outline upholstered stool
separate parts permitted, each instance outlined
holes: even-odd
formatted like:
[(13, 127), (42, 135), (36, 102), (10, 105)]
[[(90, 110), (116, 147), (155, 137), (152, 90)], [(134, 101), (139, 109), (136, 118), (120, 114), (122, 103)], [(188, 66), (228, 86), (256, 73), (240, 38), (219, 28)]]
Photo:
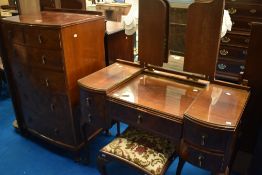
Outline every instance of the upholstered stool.
[(169, 165), (173, 159), (175, 154), (175, 145), (168, 140), (146, 132), (144, 131), (138, 130), (134, 128), (127, 128), (124, 133), (117, 137), (107, 145), (101, 149), (98, 158), (98, 168), (101, 174), (104, 175), (106, 174), (106, 163), (112, 160), (120, 161), (129, 165), (139, 170), (144, 174), (155, 175), (160, 175), (164, 174)]

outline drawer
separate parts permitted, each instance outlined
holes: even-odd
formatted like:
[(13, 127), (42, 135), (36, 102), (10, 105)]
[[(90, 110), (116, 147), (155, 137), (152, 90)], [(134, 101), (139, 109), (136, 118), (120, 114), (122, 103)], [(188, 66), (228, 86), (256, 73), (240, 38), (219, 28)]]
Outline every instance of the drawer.
[(248, 17), (261, 18), (262, 16), (262, 6), (260, 5), (244, 4), (246, 5), (241, 4), (231, 3), (227, 3), (226, 5), (226, 9), (228, 10), (230, 15), (233, 16), (243, 16)]
[(262, 22), (262, 18), (254, 18), (238, 17), (234, 17), (234, 16), (230, 19), (232, 19), (232, 24), (233, 22), (232, 29), (235, 30), (250, 31), (251, 31), (252, 22)]
[(81, 123), (86, 123), (93, 126), (100, 128), (111, 128), (111, 119), (105, 115), (106, 113), (106, 95), (87, 91), (84, 89), (80, 89), (80, 96), (81, 116)]
[(232, 34), (228, 33), (222, 38), (221, 39), (221, 45), (235, 46), (239, 47), (243, 47), (247, 48), (250, 41), (250, 36), (241, 35), (237, 34)]
[(194, 165), (207, 170), (214, 172), (224, 172), (226, 168), (227, 164), (224, 159), (224, 154), (219, 154), (211, 152), (207, 152), (197, 148), (184, 143), (183, 145), (182, 143), (181, 154), (182, 158), (187, 161)]
[(244, 62), (240, 63), (242, 62), (235, 62), (237, 61), (221, 58), (223, 59), (218, 59), (217, 66), (216, 70), (220, 72), (225, 72), (232, 73), (236, 74), (243, 75), (245, 70), (245, 64)]
[(206, 127), (192, 121), (186, 118), (184, 120), (183, 139), (188, 142), (194, 145), (199, 146), (203, 148), (207, 148), (213, 150), (221, 151), (225, 151), (227, 146), (231, 140), (232, 136), (230, 132), (222, 130)]
[(26, 126), (30, 129), (28, 130), (32, 130), (41, 136), (53, 141), (60, 142), (70, 145), (74, 145), (75, 143), (73, 132), (73, 129), (71, 123), (71, 119), (70, 119), (68, 114), (64, 114), (62, 119), (58, 120), (56, 119), (54, 115), (48, 118), (41, 113), (42, 111), (31, 110), (33, 109), (31, 108), (23, 107), (23, 112)]
[(28, 58), (30, 59), (30, 63), (32, 67), (36, 67), (40, 68), (49, 69), (53, 70), (64, 71), (64, 65), (63, 60), (62, 51), (55, 51), (43, 49), (29, 48), (28, 49)]
[(24, 29), (25, 42), (27, 46), (35, 47), (39, 48), (54, 49), (59, 49), (63, 46), (61, 46), (60, 35), (60, 31), (58, 30), (44, 29), (33, 27), (29, 27)]
[(228, 58), (234, 59), (237, 60), (245, 60), (247, 56), (248, 52), (247, 53), (247, 48), (235, 47), (227, 46), (221, 45), (219, 51), (219, 57)]
[(3, 37), (4, 35), (5, 40), (11, 43), (15, 43), (22, 44), (24, 43), (23, 28), (21, 26), (17, 25), (7, 24), (3, 23), (2, 26), (4, 34)]
[[(108, 108), (109, 113), (112, 118), (119, 121), (145, 129), (160, 134), (173, 140), (179, 140), (181, 136), (182, 128), (182, 122), (173, 121), (156, 115), (152, 113), (146, 112), (145, 110), (137, 108), (133, 108), (111, 101), (109, 101)], [(164, 127), (160, 127), (159, 125), (161, 122), (161, 126), (166, 126)]]
[(64, 73), (57, 72), (45, 70), (37, 69), (32, 69), (32, 75), (29, 76), (30, 80), (33, 84), (33, 86), (39, 89), (39, 91), (43, 90), (46, 91), (60, 93), (66, 93), (66, 82)]

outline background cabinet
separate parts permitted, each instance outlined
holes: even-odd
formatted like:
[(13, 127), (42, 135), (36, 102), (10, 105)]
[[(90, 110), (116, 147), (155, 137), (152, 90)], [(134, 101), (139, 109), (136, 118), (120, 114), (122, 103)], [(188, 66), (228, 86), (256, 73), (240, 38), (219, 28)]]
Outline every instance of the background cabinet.
[(216, 78), (229, 81), (238, 82), (240, 81), (245, 70), (245, 66), (247, 55), (248, 57), (248, 52), (247, 52), (250, 39), (250, 35), (252, 22), (262, 22), (262, 6), (260, 0), (226, 0), (226, 4), (225, 8), (229, 11), (233, 24), (232, 31), (228, 32), (221, 40), (221, 42), (218, 60), (217, 67), (217, 71)]

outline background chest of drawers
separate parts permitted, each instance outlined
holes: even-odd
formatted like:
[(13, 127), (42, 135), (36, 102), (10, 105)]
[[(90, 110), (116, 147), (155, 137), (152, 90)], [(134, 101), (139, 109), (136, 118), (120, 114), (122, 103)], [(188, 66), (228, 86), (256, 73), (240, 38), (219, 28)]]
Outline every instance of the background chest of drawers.
[(227, 0), (225, 8), (229, 11), (233, 24), (232, 31), (228, 32), (221, 40), (219, 55), (217, 66), (216, 78), (229, 81), (238, 82), (241, 78), (245, 70), (245, 61), (247, 57), (248, 53), (248, 45), (250, 40), (251, 24), (253, 22), (262, 22), (262, 3), (258, 0)]
[[(82, 126), (83, 122), (78, 114), (79, 96), (79, 92), (77, 84), (78, 79), (98, 70), (105, 66), (104, 53), (104, 32), (105, 26), (103, 17), (88, 15), (80, 15), (67, 13), (49, 12), (41, 12), (41, 18), (28, 16), (8, 18), (2, 21), (2, 34), (6, 51), (5, 59), (4, 63), (7, 68), (7, 75), (10, 83), (10, 87), (19, 127), (55, 144), (71, 149), (79, 149), (84, 142)], [(93, 134), (96, 130), (91, 129), (86, 131), (88, 137)]]

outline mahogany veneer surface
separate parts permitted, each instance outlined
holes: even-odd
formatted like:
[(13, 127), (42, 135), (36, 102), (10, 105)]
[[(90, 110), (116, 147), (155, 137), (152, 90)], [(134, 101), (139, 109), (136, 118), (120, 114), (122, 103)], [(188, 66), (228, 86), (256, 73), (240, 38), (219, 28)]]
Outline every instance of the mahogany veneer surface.
[(128, 65), (119, 63), (115, 63), (94, 73), (89, 76), (86, 77), (79, 80), (78, 81), (79, 85), (83, 87), (88, 88), (95, 90), (105, 91), (109, 90), (113, 86), (127, 79), (136, 74), (140, 73), (142, 70), (142, 68)]
[(189, 117), (199, 121), (210, 125), (214, 125), (223, 127), (228, 128), (236, 128), (245, 106), (249, 96), (249, 93), (245, 90), (238, 89), (234, 88), (231, 88), (214, 84), (210, 84), (210, 86), (203, 90), (196, 100), (192, 103), (191, 107), (186, 111), (185, 115)]
[(158, 111), (168, 114), (173, 115), (177, 117), (182, 118), (184, 113), (193, 101), (197, 96), (201, 90), (197, 87), (188, 85), (187, 84), (179, 83), (170, 79), (155, 76), (147, 74), (141, 74), (130, 81), (124, 84), (120, 87), (108, 94), (109, 97), (122, 100), (131, 103)]
[[(81, 23), (89, 21), (95, 20), (98, 18), (100, 18), (98, 16), (94, 15), (78, 14), (72, 13), (68, 13), (50, 12), (44, 11), (37, 15), (22, 15), (9, 17), (8, 20), (9, 22), (13, 22), (23, 24), (29, 24), (44, 25), (61, 26), (66, 27), (64, 26), (70, 25), (74, 25), (77, 23)], [(100, 17), (102, 18), (104, 17)]]

